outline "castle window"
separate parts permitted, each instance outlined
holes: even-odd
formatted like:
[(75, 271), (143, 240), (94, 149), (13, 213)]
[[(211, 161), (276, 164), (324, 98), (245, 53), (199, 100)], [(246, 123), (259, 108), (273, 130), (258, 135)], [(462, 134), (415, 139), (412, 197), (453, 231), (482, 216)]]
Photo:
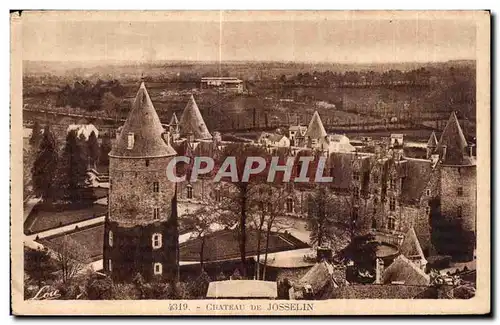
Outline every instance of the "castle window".
[(110, 247), (114, 246), (113, 245), (113, 232), (111, 231), (109, 231), (108, 236), (108, 242)]
[(427, 216), (428, 215), (430, 214), (430, 206), (427, 205), (425, 208), (425, 212)]
[(394, 178), (391, 177), (390, 180), (389, 185), (389, 189), (394, 189), (395, 187), (395, 182)]
[(389, 201), (389, 205), (390, 211), (395, 211), (396, 201), (397, 200), (393, 197), (391, 197)]
[(188, 185), (187, 188), (187, 199), (192, 199), (193, 197), (193, 189), (191, 185)]
[(159, 191), (159, 182), (153, 182), (153, 191), (154, 193), (158, 193)]
[(457, 190), (457, 196), (463, 196), (463, 187), (458, 187)]
[(353, 175), (353, 180), (358, 181), (359, 181), (359, 173), (358, 172), (354, 172)]
[(159, 209), (160, 208), (157, 207), (153, 208), (153, 218), (154, 220), (158, 220), (160, 217)]
[(161, 275), (162, 273), (162, 263), (154, 263), (154, 274), (157, 275)]
[(152, 245), (153, 249), (158, 249), (162, 247), (162, 235), (157, 233), (156, 233), (152, 235)]
[(359, 189), (356, 187), (353, 188), (353, 194), (355, 200), (356, 198), (356, 201), (359, 197)]
[(290, 197), (286, 199), (286, 208), (288, 213), (293, 213), (294, 207), (294, 203), (292, 198)]
[(460, 219), (462, 216), (462, 208), (463, 207), (459, 206), (457, 208), (457, 215)]
[(375, 174), (373, 178), (374, 183), (378, 183), (379, 182), (379, 178), (378, 174)]
[(148, 160), (147, 158), (145, 161), (145, 166), (148, 167), (150, 162), (149, 158)]
[(391, 216), (391, 217), (388, 218), (388, 222), (387, 227), (389, 230), (394, 230), (395, 228), (395, 218)]
[(133, 149), (134, 145), (134, 139), (135, 141), (134, 133), (130, 133), (129, 132), (127, 140), (128, 139), (127, 149)]
[(220, 190), (215, 190), (215, 200), (216, 202), (220, 202), (221, 200), (221, 194)]
[(431, 190), (430, 189), (426, 189), (426, 196), (430, 196), (431, 194)]
[(108, 259), (108, 271), (111, 272), (112, 272), (112, 263), (111, 259)]

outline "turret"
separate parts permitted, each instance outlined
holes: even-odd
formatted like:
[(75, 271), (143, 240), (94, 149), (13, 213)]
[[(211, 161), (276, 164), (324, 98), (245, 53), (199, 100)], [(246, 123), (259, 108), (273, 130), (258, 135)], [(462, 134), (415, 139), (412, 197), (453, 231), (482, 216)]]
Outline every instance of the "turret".
[(171, 204), (174, 193), (175, 184), (168, 179), (166, 171), (167, 164), (172, 160), (176, 153), (164, 135), (165, 131), (160, 121), (144, 84), (142, 83), (133, 102), (132, 109), (109, 155), (110, 159), (109, 173), (110, 183), (108, 206), (108, 215), (105, 222), (103, 265), (105, 271), (115, 280), (129, 280), (140, 272), (145, 279), (165, 276), (174, 268), (175, 260), (170, 252), (166, 251), (168, 236), (167, 222), (171, 214)]

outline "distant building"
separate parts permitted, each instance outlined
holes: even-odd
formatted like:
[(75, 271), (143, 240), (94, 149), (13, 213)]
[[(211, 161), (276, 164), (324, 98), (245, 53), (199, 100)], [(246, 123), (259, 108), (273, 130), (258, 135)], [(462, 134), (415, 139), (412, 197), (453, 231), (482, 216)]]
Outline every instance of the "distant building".
[(201, 80), (201, 89), (220, 89), (234, 91), (238, 93), (243, 93), (243, 81), (235, 77), (203, 77)]
[(285, 136), (280, 134), (276, 134), (272, 133), (262, 132), (259, 137), (257, 141), (258, 143), (267, 147), (289, 147), (290, 145), (290, 140)]

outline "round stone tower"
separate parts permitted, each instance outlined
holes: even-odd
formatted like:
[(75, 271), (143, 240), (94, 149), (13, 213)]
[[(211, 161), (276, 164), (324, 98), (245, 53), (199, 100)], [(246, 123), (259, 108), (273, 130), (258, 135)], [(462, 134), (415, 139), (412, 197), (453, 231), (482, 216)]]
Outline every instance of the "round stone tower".
[(463, 133), (455, 113), (452, 113), (442, 134), (437, 149), (440, 159), (440, 214), (448, 226), (440, 231), (445, 234), (448, 239), (443, 241), (449, 243), (448, 249), (444, 252), (461, 260), (472, 260), (476, 239), (476, 162)]
[(146, 280), (156, 276), (162, 277), (168, 275), (175, 263), (175, 252), (170, 252), (172, 246), (168, 243), (168, 221), (171, 215), (175, 184), (167, 179), (166, 166), (176, 154), (167, 137), (163, 137), (164, 131), (144, 84), (142, 83), (133, 102), (132, 109), (109, 155), (110, 159), (109, 171), (110, 183), (108, 202), (109, 210), (105, 223), (103, 265), (105, 271), (116, 281), (130, 280), (139, 272)]

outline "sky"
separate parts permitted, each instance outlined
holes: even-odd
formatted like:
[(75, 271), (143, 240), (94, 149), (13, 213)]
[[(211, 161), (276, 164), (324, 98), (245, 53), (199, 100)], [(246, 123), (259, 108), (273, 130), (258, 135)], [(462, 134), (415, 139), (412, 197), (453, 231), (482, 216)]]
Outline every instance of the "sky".
[(24, 17), (22, 35), (24, 60), (71, 61), (131, 61), (181, 60), (194, 61), (288, 61), (311, 62), (363, 63), (390, 62), (426, 62), (476, 58), (476, 26), (473, 20), (439, 15), (432, 18), (415, 15), (385, 16), (349, 15), (345, 13), (285, 12), (210, 12), (144, 13), (133, 15), (106, 14), (86, 15), (82, 12), (65, 15), (46, 13)]

